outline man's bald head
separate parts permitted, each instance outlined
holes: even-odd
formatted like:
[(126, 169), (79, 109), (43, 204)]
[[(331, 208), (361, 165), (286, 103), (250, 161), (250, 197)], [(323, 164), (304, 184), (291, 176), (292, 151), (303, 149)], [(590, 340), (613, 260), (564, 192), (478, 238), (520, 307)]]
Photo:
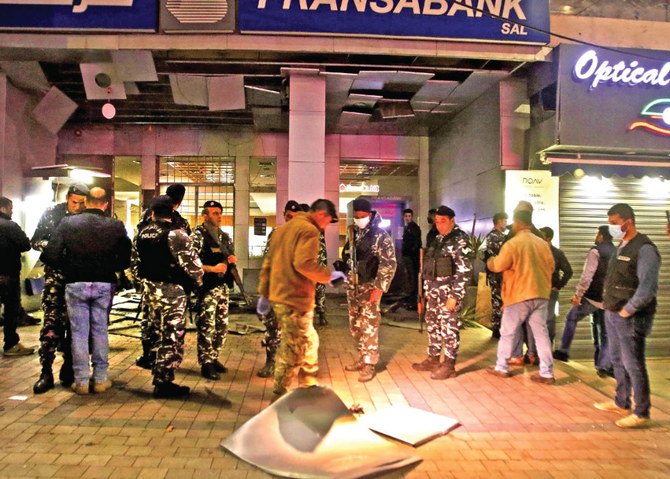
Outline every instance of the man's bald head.
[(106, 190), (100, 187), (92, 187), (89, 191), (86, 197), (86, 208), (95, 208), (104, 211), (107, 209), (108, 203), (108, 199)]

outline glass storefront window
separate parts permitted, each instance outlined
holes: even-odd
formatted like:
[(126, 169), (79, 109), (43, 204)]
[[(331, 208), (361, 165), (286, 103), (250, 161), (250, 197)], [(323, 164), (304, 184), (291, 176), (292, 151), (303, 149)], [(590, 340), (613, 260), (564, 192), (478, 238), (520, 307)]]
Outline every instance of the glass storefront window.
[(187, 219), (192, 228), (201, 222), (200, 214), (202, 205), (205, 201), (214, 200), (222, 204), (223, 212), (222, 230), (234, 238), (234, 177), (235, 159), (228, 157), (160, 157), (159, 190), (162, 195), (170, 184), (180, 183), (185, 186), (186, 192), (179, 211), (183, 217)]
[[(261, 257), (267, 243), (267, 239), (271, 231), (275, 226), (276, 212), (276, 157), (251, 157), (249, 166), (249, 257)], [(264, 231), (260, 226), (265, 223)]]

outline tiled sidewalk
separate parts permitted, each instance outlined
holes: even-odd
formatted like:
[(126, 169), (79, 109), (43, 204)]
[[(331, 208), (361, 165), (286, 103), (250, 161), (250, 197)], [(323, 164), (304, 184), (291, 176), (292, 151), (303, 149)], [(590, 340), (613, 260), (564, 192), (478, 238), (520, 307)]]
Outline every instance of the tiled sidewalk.
[[(613, 423), (617, 416), (595, 410), (591, 403), (611, 398), (615, 381), (598, 378), (587, 363), (557, 363), (557, 384), (551, 387), (530, 382), (531, 368), (516, 368), (512, 378), (502, 379), (486, 374), (484, 368), (494, 362), (495, 346), (487, 329), (464, 329), (458, 378), (437, 382), (411, 368), (411, 363), (424, 357), (426, 336), (415, 331), (384, 326), (381, 333), (383, 371), (367, 385), (356, 382), (356, 373), (345, 373), (343, 366), (353, 359), (353, 348), (346, 325), (343, 306), (332, 303), (329, 327), (321, 329), (321, 381), (333, 388), (346, 404), (360, 403), (366, 412), (391, 404), (406, 404), (458, 418), (464, 426), (417, 449), (424, 460), (415, 469), (394, 473), (389, 477), (434, 478), (624, 478), (670, 478), (670, 383), (669, 360), (651, 361), (654, 397), (652, 429), (621, 431)], [(195, 355), (195, 334), (187, 334), (186, 359), (176, 379), (195, 390), (188, 401), (153, 400), (150, 374), (132, 364), (140, 349), (139, 340), (113, 335), (110, 341), (110, 371), (115, 387), (104, 394), (79, 397), (60, 387), (38, 397), (31, 392), (39, 372), (38, 356), (0, 359), (0, 477), (137, 478), (252, 478), (269, 476), (220, 449), (219, 442), (269, 403), (272, 383), (254, 376), (264, 361), (260, 335), (229, 336), (221, 358), (231, 370), (215, 383), (201, 378)], [(37, 345), (38, 326), (20, 329), (24, 344)], [(13, 395), (27, 395), (26, 401), (8, 399)]]

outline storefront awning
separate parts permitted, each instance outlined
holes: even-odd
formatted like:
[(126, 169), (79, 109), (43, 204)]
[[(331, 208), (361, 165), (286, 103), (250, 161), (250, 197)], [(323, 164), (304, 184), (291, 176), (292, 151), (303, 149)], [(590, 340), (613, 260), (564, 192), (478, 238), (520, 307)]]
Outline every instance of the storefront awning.
[(565, 174), (574, 174), (577, 169), (583, 170), (586, 175), (593, 176), (612, 177), (612, 176), (641, 178), (645, 176), (670, 178), (670, 157), (667, 162), (657, 161), (642, 161), (633, 159), (629, 160), (625, 159), (609, 159), (599, 160), (591, 159), (587, 160), (568, 158), (555, 158), (547, 157), (546, 160), (551, 162), (551, 167), (552, 175), (557, 176)]

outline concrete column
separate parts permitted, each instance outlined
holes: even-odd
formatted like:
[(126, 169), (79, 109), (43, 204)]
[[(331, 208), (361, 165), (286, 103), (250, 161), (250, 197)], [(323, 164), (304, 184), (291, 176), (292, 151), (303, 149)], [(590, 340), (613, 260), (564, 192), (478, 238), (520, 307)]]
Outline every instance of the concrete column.
[[(337, 209), (339, 209), (339, 186), (340, 180), (339, 176), (340, 156), (340, 135), (328, 135), (325, 139), (325, 161), (324, 165), (325, 176), (324, 180), (325, 188), (325, 193), (324, 198), (328, 199), (334, 203)], [(325, 233), (328, 256), (328, 265), (332, 265), (333, 261), (338, 260), (339, 242), (339, 224), (333, 224), (327, 228)], [(342, 217), (341, 224), (347, 219)]]
[(288, 75), (290, 84), (289, 99), (289, 140), (288, 163), (288, 197), (302, 203), (312, 203), (315, 199), (325, 197), (325, 120), (326, 86), (325, 77), (319, 75), (318, 70), (306, 69), (288, 69), (283, 72)]
[(241, 268), (247, 268), (249, 260), (249, 205), (250, 201), (249, 182), (249, 157), (241, 156), (237, 156), (235, 163), (235, 182), (234, 205), (234, 235), (235, 253)]
[(158, 182), (158, 167), (156, 153), (156, 140), (154, 131), (145, 131), (142, 138), (141, 159), (141, 206), (146, 209), (155, 194)]
[(421, 137), (419, 141), (419, 152), (418, 191), (416, 199), (418, 208), (415, 208), (415, 220), (420, 227), (423, 235), (423, 240), (425, 240), (425, 234), (429, 231), (430, 227), (427, 221), (428, 210), (439, 205), (430, 205), (430, 166), (429, 145), (430, 139), (427, 137)]

